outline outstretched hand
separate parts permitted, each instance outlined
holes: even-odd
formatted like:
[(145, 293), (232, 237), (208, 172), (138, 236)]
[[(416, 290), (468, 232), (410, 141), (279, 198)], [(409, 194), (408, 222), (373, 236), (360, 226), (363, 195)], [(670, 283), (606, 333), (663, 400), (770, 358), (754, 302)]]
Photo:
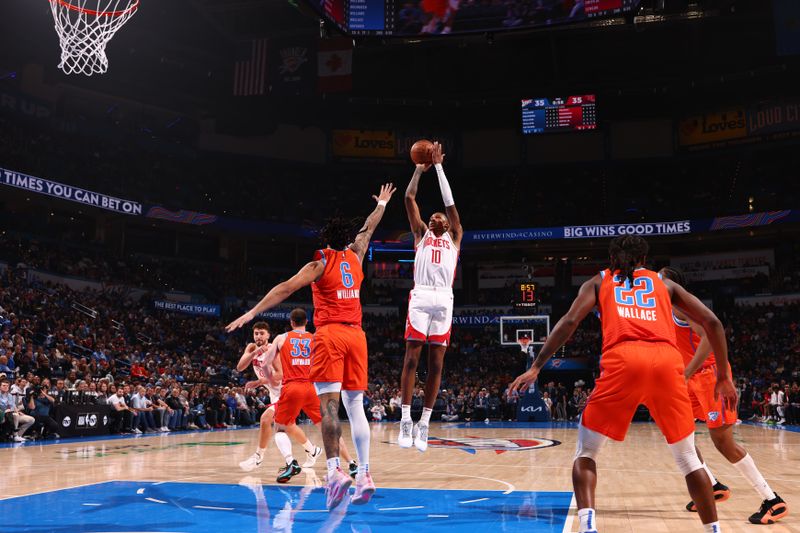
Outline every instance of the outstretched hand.
[(445, 155), (442, 150), (443, 150), (442, 145), (438, 142), (434, 142), (432, 152), (432, 164), (443, 164), (444, 159)]
[(377, 202), (383, 201), (388, 203), (392, 196), (396, 190), (392, 183), (387, 183), (382, 186), (380, 192), (377, 196), (373, 194), (373, 199)]
[(509, 387), (509, 393), (516, 391), (527, 390), (530, 386), (530, 385), (536, 381), (540, 372), (535, 366), (531, 366), (531, 368), (523, 374), (519, 375)]
[(432, 164), (428, 163), (429, 164), (416, 164), (416, 168), (421, 172), (426, 172), (431, 168)]

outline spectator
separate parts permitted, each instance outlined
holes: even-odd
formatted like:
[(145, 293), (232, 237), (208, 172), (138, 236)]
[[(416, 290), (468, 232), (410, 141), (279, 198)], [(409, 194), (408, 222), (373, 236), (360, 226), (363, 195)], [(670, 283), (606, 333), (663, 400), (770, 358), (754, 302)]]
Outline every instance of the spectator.
[(28, 409), (29, 413), (35, 420), (35, 429), (41, 428), (40, 433), (42, 437), (49, 436), (58, 439), (60, 437), (58, 433), (59, 429), (58, 425), (50, 414), (56, 400), (48, 394), (50, 384), (45, 380), (46, 382), (32, 389), (28, 395)]
[(377, 422), (381, 422), (386, 416), (386, 410), (384, 404), (378, 401), (369, 409), (372, 415), (372, 419)]
[(6, 417), (10, 417), (14, 429), (13, 438), (14, 442), (25, 442), (27, 439), (23, 436), (30, 426), (34, 424), (35, 420), (34, 418), (25, 414), (18, 409), (16, 397), (11, 396), (9, 382), (4, 379), (0, 384), (0, 409)]

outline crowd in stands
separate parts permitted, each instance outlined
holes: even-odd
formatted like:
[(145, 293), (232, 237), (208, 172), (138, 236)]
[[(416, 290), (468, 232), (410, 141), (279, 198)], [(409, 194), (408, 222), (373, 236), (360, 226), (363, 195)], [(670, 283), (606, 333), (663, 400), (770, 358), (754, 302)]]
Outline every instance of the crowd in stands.
[[(103, 402), (113, 406), (113, 431), (140, 432), (255, 424), (269, 399), (263, 389), (248, 390), (243, 387), (249, 376), (235, 371), (235, 363), (247, 341), (247, 332), (226, 336), (221, 319), (168, 313), (151, 308), (152, 294), (147, 293), (139, 300), (113, 284), (99, 290), (76, 291), (64, 286), (28, 278), (26, 265), (48, 260), (48, 253), (32, 253), (16, 242), (18, 255), (0, 275), (0, 378), (7, 382), (0, 389), (0, 406), (5, 413), (5, 436), (21, 439), (31, 435), (43, 437), (59, 433), (50, 416), (59, 403), (77, 401)], [(718, 311), (727, 329), (734, 374), (741, 388), (741, 415), (777, 424), (800, 422), (800, 304), (778, 306), (740, 306)], [(448, 421), (515, 420), (517, 396), (506, 393), (509, 381), (525, 368), (526, 358), (518, 349), (498, 346), (499, 331), (496, 324), (455, 328), (435, 409), (435, 418)], [(402, 316), (390, 313), (364, 316), (370, 355), (370, 384), (364, 407), (372, 420), (396, 420), (399, 415), (399, 382), (404, 349)], [(554, 419), (569, 420), (578, 417), (590, 391), (600, 349), (599, 321), (590, 314), (567, 345), (562, 356), (586, 358), (590, 367), (584, 378), (567, 380), (551, 372), (539, 384)], [(421, 411), (425, 373), (424, 353), (411, 411)], [(61, 269), (75, 271), (83, 258), (63, 255)], [(274, 333), (282, 331), (287, 324), (272, 323)], [(86, 276), (94, 271), (80, 270)]]

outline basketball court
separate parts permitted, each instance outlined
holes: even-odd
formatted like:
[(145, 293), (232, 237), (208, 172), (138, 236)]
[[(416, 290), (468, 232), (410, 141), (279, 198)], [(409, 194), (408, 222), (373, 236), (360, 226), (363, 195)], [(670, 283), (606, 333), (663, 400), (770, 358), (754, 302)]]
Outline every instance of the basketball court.
[[(372, 501), (363, 507), (343, 505), (332, 512), (326, 511), (323, 484), (324, 460), (283, 486), (274, 482), (282, 460), (272, 444), (261, 467), (250, 473), (243, 473), (236, 464), (253, 452), (257, 430), (229, 430), (62, 441), (42, 444), (4, 445), (0, 452), (6, 486), (0, 508), (6, 532), (137, 531), (190, 532), (220, 530), (243, 531), (435, 531), (470, 530), (545, 532), (576, 532), (570, 476), (576, 433), (573, 423), (492, 423), (437, 424), (431, 428), (431, 448), (423, 455), (414, 449), (402, 450), (394, 445), (398, 424), (373, 424), (371, 469), (379, 489)], [(625, 443), (609, 443), (599, 461), (598, 526), (608, 532), (692, 532), (700, 528), (697, 516), (684, 510), (687, 498), (683, 481), (655, 425), (635, 422)], [(800, 472), (794, 467), (800, 459), (800, 433), (785, 430), (741, 424), (736, 430), (737, 439), (746, 446), (775, 490), (790, 500), (800, 486)], [(698, 444), (718, 477), (732, 489), (732, 498), (719, 506), (720, 522), (731, 532), (758, 531), (765, 527), (748, 524), (747, 517), (756, 510), (761, 500), (742, 477), (714, 451), (704, 426), (698, 426)], [(767, 529), (772, 532), (794, 532), (800, 529), (792, 517)], [(318, 430), (306, 427), (313, 439), (319, 440)]]

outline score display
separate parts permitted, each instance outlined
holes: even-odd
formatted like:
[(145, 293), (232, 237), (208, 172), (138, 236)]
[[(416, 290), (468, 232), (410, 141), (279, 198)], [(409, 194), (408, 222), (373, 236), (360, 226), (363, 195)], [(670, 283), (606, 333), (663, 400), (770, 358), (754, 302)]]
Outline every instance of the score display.
[(518, 309), (532, 308), (536, 307), (536, 283), (528, 281), (517, 283), (514, 287), (514, 307)]
[(591, 130), (596, 129), (596, 98), (594, 94), (552, 98), (525, 99), (521, 101), (522, 119), (523, 134), (533, 134), (557, 132)]

